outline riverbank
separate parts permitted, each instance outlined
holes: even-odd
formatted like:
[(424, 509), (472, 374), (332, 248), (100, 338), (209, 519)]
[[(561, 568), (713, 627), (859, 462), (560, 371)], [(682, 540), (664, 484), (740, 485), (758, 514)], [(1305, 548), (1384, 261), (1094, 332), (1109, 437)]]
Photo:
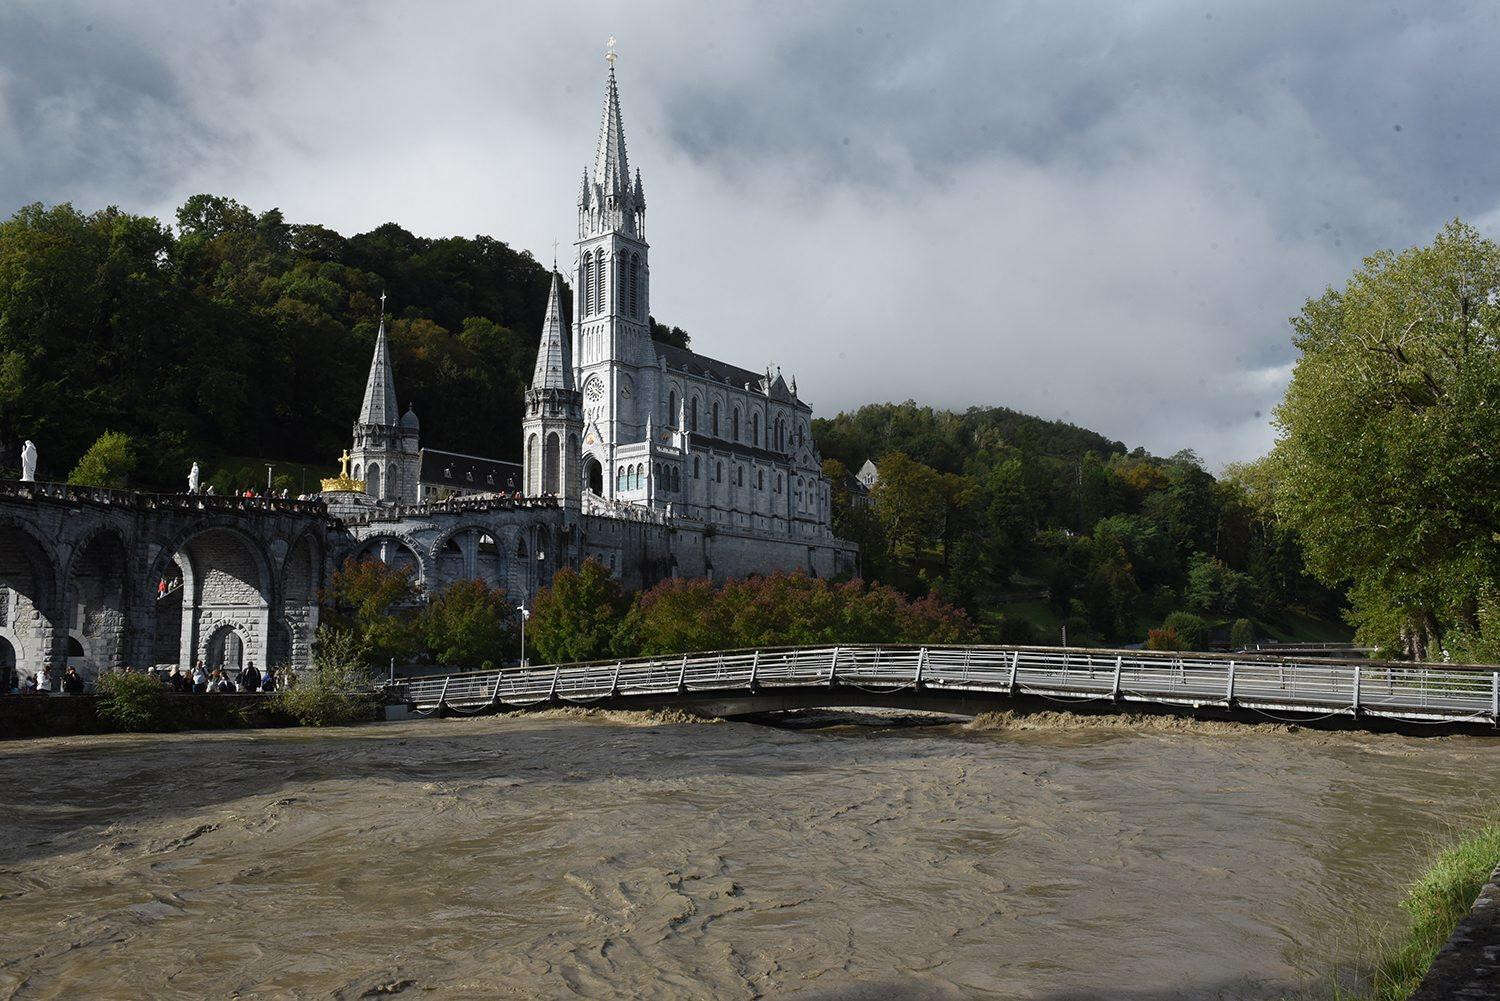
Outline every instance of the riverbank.
[(1500, 869), (1500, 821), (1491, 821), (1442, 850), (1408, 890), (1400, 905), (1409, 922), (1401, 934), (1381, 947), (1362, 993), (1339, 995), (1340, 1001), (1403, 1001), (1420, 998), (1427, 1001), (1463, 996), (1448, 991), (1472, 977), (1476, 963), (1496, 964), (1482, 955), (1483, 949), (1500, 947), (1499, 927), (1492, 914), (1477, 915), (1490, 941), (1459, 941), (1457, 953), (1438, 970), (1433, 962), (1454, 937), (1455, 930), (1474, 914), (1476, 900)]

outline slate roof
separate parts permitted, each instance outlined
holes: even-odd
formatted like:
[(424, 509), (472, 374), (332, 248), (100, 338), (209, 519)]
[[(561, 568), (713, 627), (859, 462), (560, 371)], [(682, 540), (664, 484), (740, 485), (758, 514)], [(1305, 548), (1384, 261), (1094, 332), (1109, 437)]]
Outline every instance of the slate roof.
[(378, 331), (371, 365), (359, 418), (359, 424), (371, 425), (394, 426), (399, 420), (393, 376), (385, 325), (382, 317)]
[[(742, 389), (748, 386), (754, 391), (762, 393), (766, 377), (764, 373), (756, 373), (664, 342), (652, 341), (656, 354), (665, 360), (668, 369), (696, 376), (704, 377)], [(770, 395), (772, 399), (792, 404), (798, 408), (811, 412), (811, 407), (791, 395), (782, 377), (778, 374), (772, 382)]]
[(522, 488), (522, 467), (519, 463), (424, 448), (420, 452), (420, 481), (425, 484), (445, 486), (468, 490), (505, 492), (518, 491)]

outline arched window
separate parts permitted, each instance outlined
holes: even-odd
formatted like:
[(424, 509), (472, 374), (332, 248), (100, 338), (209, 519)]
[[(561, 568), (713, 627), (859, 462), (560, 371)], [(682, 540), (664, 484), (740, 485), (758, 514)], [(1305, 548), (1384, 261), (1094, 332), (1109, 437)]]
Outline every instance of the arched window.
[(678, 427), (677, 398), (675, 390), (669, 392), (667, 421), (669, 427), (674, 428)]
[(593, 276), (593, 264), (594, 260), (592, 252), (586, 252), (583, 256), (580, 297), (580, 312), (586, 316), (592, 314)]
[(381, 469), (378, 463), (370, 463), (367, 468), (367, 493), (379, 498), (383, 499), (382, 490)]
[(737, 407), (733, 412), (731, 420), (731, 439), (737, 442), (740, 440), (740, 412)]
[(630, 258), (629, 275), (629, 311), (632, 316), (639, 318), (639, 254), (632, 254)]
[(626, 468), (622, 466), (617, 469), (616, 486), (615, 488), (617, 492), (622, 491), (626, 488)]
[(758, 448), (760, 444), (760, 431), (758, 413), (753, 412), (751, 416), (752, 442)]
[(698, 398), (695, 396), (691, 398), (689, 405), (689, 430), (696, 432), (698, 429)]
[(764, 488), (764, 483), (763, 470), (758, 469), (756, 475), (756, 488), (759, 490)]
[(680, 467), (673, 466), (671, 470), (671, 489), (673, 493), (680, 493), (681, 487)]
[(775, 492), (778, 494), (782, 493), (782, 474), (778, 472), (776, 477), (775, 488)]
[(738, 466), (736, 472), (737, 486), (744, 487), (744, 466)]
[(716, 461), (716, 482), (722, 482), (723, 478), (722, 473), (722, 461)]
[(693, 477), (696, 479), (700, 478), (700, 462), (699, 457), (695, 455), (693, 458)]
[(712, 405), (711, 414), (711, 434), (715, 437), (719, 437), (719, 404), (715, 400)]
[(603, 304), (605, 293), (606, 276), (608, 271), (608, 259), (603, 249), (596, 254), (596, 264), (594, 274), (593, 295), (590, 312), (596, 314), (603, 312)]
[(637, 470), (637, 487), (643, 489), (647, 486), (648, 480), (648, 470), (644, 464), (638, 464), (636, 468)]

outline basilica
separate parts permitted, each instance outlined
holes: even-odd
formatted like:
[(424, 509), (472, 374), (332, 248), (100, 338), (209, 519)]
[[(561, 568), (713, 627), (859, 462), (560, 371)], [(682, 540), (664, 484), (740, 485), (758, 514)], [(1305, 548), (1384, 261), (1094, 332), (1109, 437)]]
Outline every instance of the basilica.
[[(564, 318), (561, 277), (555, 269), (521, 430), (521, 464), (423, 448), (417, 414), (400, 410), (383, 319), (351, 447), (352, 476), (364, 493), (355, 503), (333, 503), (334, 512), (409, 507), (455, 497), (552, 498), (574, 517), (646, 523), (670, 529), (672, 555), (662, 562), (669, 572), (733, 576), (788, 568), (829, 575), (853, 567), (853, 547), (832, 535), (830, 486), (810, 434), (811, 408), (777, 369), (753, 371), (652, 339), (645, 186), (639, 168), (632, 172), (627, 152), (612, 53), (598, 142), (579, 187), (570, 326)], [(618, 568), (621, 554), (611, 551), (611, 531), (582, 532), (582, 539), (601, 539), (595, 551), (579, 550)], [(736, 554), (716, 563), (709, 551), (716, 547)], [(701, 553), (687, 553), (689, 539), (698, 539)]]

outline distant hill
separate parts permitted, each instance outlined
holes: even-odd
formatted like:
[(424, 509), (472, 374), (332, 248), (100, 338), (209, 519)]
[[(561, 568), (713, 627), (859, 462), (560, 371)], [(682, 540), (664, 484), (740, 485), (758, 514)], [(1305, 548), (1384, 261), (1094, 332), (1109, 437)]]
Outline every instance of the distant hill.
[(889, 403), (871, 404), (814, 423), (814, 437), (824, 457), (842, 462), (849, 470), (857, 470), (863, 462), (897, 450), (920, 458), (925, 464), (945, 472), (962, 472), (967, 458), (980, 448), (991, 448), (1001, 443), (1037, 456), (1078, 459), (1092, 452), (1102, 457), (1128, 452), (1124, 444), (1074, 424), (1031, 416), (1005, 407), (973, 407), (962, 413), (934, 409), (909, 400), (901, 404)]

